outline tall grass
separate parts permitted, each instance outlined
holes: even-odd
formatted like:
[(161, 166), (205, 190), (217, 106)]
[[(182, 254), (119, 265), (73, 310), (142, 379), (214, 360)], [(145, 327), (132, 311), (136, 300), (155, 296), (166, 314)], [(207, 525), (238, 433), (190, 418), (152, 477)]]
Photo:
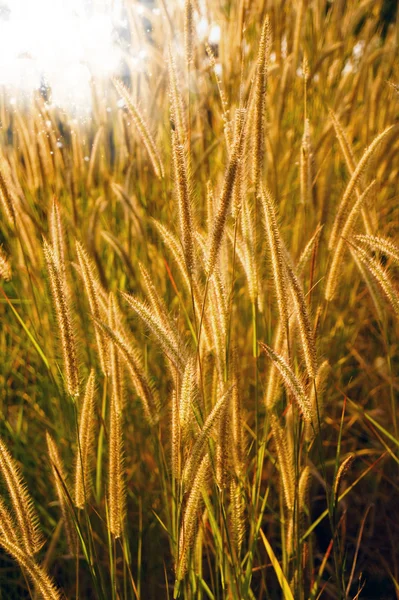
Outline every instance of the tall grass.
[[(398, 430), (398, 312), (397, 266), (399, 262), (397, 181), (399, 173), (397, 28), (383, 25), (384, 2), (187, 2), (182, 5), (160, 2), (159, 14), (144, 7), (145, 27), (135, 10), (128, 11), (129, 24), (148, 52), (148, 73), (130, 69), (128, 86), (116, 77), (107, 91), (93, 85), (93, 117), (84, 123), (35, 96), (29, 107), (8, 107), (6, 93), (1, 97), (0, 222), (1, 329), (0, 402), (0, 495), (1, 597), (85, 598), (290, 599), (399, 597), (397, 496)], [(199, 20), (221, 26), (220, 42), (201, 40)]]

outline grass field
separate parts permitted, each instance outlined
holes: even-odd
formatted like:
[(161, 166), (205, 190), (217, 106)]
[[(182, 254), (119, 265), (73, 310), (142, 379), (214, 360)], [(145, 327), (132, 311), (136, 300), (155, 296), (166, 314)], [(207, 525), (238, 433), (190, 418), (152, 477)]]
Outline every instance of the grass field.
[(158, 5), (126, 3), (131, 35), (145, 51), (145, 65), (139, 69), (127, 53), (124, 74), (109, 81), (92, 80), (92, 113), (83, 120), (35, 92), (29, 102), (12, 104), (4, 91), (0, 98), (0, 353), (0, 599), (251, 599), (399, 599), (399, 370), (399, 240), (399, 30), (394, 3), (367, 0), (225, 1), (160, 1)]

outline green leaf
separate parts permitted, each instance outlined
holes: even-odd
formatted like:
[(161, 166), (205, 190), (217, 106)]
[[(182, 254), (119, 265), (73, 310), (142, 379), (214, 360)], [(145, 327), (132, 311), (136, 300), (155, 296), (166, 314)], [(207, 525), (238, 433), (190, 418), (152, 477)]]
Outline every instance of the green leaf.
[(278, 561), (275, 555), (271, 546), (261, 528), (260, 530), (260, 534), (262, 538), (265, 548), (273, 567), (283, 592), (284, 600), (294, 600), (290, 587)]

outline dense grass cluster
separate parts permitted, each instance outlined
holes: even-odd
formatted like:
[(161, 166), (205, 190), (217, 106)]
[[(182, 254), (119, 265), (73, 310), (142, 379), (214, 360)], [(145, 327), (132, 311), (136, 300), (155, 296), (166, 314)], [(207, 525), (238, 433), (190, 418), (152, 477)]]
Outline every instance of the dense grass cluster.
[[(0, 100), (1, 297), (0, 366), (0, 598), (193, 599), (239, 599), (393, 598), (399, 594), (398, 436), (398, 245), (399, 109), (398, 27), (382, 19), (386, 4), (379, 1), (205, 2), (186, 0), (183, 6), (162, 0), (156, 12), (127, 3), (131, 29), (147, 50), (147, 69), (138, 72), (126, 57), (129, 78), (93, 83), (93, 113), (88, 120), (77, 119), (36, 95), (29, 105), (8, 106), (6, 94)], [(199, 20), (221, 26), (220, 41), (200, 39)]]

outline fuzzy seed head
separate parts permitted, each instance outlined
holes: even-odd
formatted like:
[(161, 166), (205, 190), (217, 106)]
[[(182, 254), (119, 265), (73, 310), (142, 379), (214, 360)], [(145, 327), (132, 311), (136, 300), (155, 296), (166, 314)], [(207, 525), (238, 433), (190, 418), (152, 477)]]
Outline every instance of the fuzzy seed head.
[(12, 277), (12, 274), (11, 265), (7, 256), (2, 246), (0, 246), (0, 277), (4, 279), (6, 281), (10, 281)]
[(95, 443), (94, 435), (95, 431), (95, 380), (94, 369), (90, 373), (87, 383), (81, 409), (79, 423), (79, 434), (76, 455), (75, 480), (75, 504), (79, 509), (83, 509), (90, 496), (91, 490), (91, 474)]

